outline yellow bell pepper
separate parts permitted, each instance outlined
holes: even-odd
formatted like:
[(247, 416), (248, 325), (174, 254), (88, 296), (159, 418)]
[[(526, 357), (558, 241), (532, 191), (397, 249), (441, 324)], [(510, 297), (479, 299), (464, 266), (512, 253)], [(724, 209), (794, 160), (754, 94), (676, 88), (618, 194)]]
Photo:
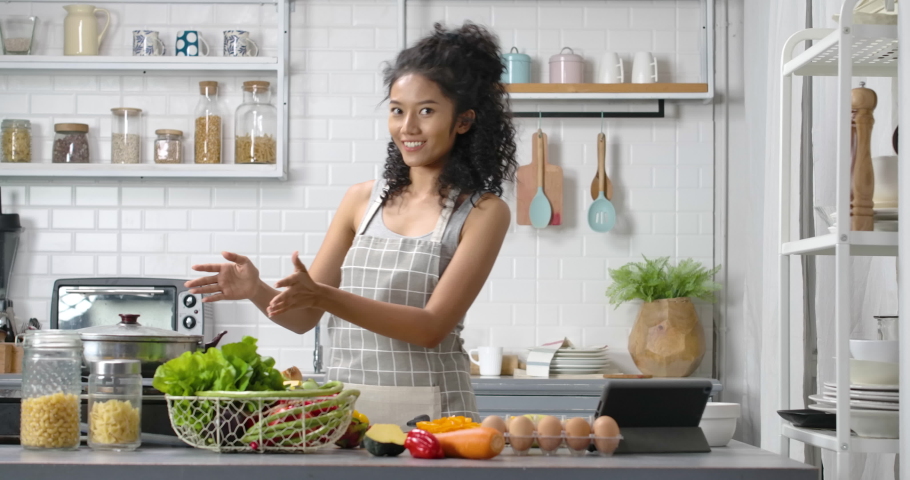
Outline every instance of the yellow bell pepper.
[(364, 424), (369, 424), (369, 420), (367, 416), (355, 410), (354, 410), (352, 414), (352, 419), (355, 419), (359, 421)]
[(473, 421), (470, 417), (458, 416), (451, 416), (429, 421), (417, 422), (417, 428), (435, 434), (480, 427), (481, 425)]

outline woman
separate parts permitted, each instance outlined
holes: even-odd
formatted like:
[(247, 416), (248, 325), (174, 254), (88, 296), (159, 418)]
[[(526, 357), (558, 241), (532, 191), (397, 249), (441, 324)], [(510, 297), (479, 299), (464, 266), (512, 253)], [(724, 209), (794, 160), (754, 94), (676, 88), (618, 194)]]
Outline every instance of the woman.
[(461, 415), (479, 418), (469, 376), (469, 362), (459, 335), (465, 315), (486, 280), (498, 254), (511, 219), (507, 204), (501, 199), (503, 182), (512, 179), (516, 167), (514, 133), (503, 85), (499, 81), (503, 69), (496, 38), (481, 27), (469, 23), (451, 32), (436, 24), (434, 32), (403, 52), (383, 73), (389, 101), (388, 127), (391, 135), (383, 180), (353, 185), (343, 198), (323, 243), (308, 270), (293, 252), (294, 273), (270, 287), (260, 280), (256, 267), (246, 257), (225, 251), (223, 255), (231, 263), (195, 265), (193, 270), (217, 273), (187, 282), (192, 292), (211, 294), (203, 301), (249, 299), (273, 321), (299, 334), (311, 330), (327, 311), (332, 348), (327, 364), (327, 379), (340, 380), (363, 392), (356, 406), (374, 422), (403, 424), (418, 414), (438, 416)]

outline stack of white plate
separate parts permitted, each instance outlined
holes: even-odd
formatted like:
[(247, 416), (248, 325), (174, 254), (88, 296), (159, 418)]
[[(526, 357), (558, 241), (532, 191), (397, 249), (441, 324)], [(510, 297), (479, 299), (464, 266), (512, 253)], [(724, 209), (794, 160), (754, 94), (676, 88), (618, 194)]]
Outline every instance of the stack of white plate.
[[(881, 438), (898, 438), (899, 400), (899, 385), (850, 385), (849, 390), (851, 423), (850, 427), (856, 434), (862, 437)], [(836, 397), (838, 386), (833, 383), (825, 383), (824, 388), (820, 395), (810, 395), (808, 399), (818, 402), (808, 408), (829, 413), (836, 413)]]
[(610, 364), (607, 354), (607, 347), (590, 347), (586, 348), (572, 347), (567, 347), (558, 349), (551, 362), (550, 367), (550, 374), (594, 374), (607, 373)]

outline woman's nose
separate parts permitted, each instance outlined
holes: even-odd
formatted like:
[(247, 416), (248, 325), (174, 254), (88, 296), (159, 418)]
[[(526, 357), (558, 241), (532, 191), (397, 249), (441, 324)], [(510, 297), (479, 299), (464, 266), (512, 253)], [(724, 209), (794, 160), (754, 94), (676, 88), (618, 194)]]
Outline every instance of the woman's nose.
[(420, 132), (419, 122), (418, 115), (411, 113), (405, 115), (403, 126), (403, 132), (407, 134), (416, 134)]

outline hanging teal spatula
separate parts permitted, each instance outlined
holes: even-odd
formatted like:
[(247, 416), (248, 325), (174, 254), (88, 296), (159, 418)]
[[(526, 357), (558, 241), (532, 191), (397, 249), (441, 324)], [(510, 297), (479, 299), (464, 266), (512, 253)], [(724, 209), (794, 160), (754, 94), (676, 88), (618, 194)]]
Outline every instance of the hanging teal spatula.
[(552, 209), (549, 201), (544, 192), (544, 187), (545, 151), (542, 132), (539, 128), (537, 134), (538, 154), (539, 156), (537, 164), (538, 168), (537, 177), (538, 189), (529, 206), (529, 215), (532, 226), (536, 228), (545, 228), (550, 222), (552, 214)]
[(597, 232), (608, 232), (614, 227), (616, 219), (616, 214), (614, 206), (604, 195), (605, 159), (606, 144), (604, 133), (599, 133), (598, 138), (598, 189), (599, 191), (597, 199), (590, 205), (588, 213), (588, 221), (591, 229)]

